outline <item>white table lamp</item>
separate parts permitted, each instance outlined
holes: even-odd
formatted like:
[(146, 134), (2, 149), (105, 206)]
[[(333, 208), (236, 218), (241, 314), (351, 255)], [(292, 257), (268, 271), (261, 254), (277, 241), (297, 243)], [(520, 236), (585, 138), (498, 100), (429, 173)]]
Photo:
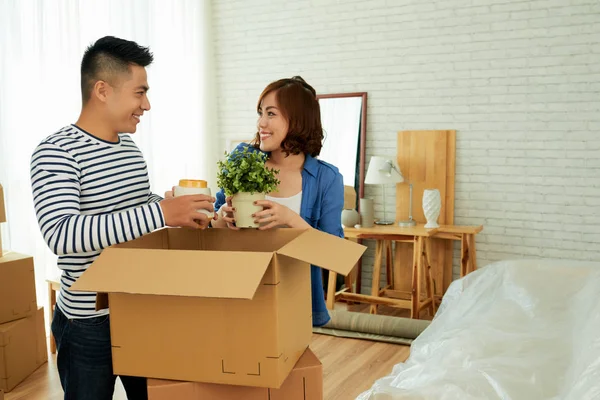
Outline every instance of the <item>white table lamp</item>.
[[(376, 224), (383, 225), (390, 225), (395, 222), (386, 219), (385, 200), (385, 184), (395, 184), (404, 182), (404, 178), (397, 164), (389, 158), (378, 156), (373, 156), (370, 161), (365, 180), (365, 184), (381, 184), (383, 189), (383, 200), (384, 216), (383, 220), (375, 222)], [(409, 184), (410, 189), (409, 210), (409, 220), (405, 221), (401, 221), (397, 224), (402, 227), (408, 227), (416, 225), (415, 221), (412, 218), (412, 184)]]
[(377, 156), (373, 156), (370, 161), (365, 180), (365, 184), (381, 184), (383, 192), (383, 203), (384, 215), (383, 220), (377, 221), (376, 224), (383, 225), (390, 225), (394, 222), (386, 219), (386, 210), (385, 205), (386, 201), (385, 196), (385, 185), (399, 183), (405, 181), (399, 170), (393, 161), (384, 157)]

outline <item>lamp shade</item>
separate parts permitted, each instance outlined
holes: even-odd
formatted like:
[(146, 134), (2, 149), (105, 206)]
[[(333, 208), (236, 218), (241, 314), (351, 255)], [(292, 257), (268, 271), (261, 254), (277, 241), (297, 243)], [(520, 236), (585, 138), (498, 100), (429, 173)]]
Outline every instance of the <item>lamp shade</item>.
[(373, 156), (370, 161), (365, 180), (365, 184), (387, 184), (400, 183), (404, 181), (404, 179), (397, 164), (392, 160), (386, 157), (377, 156)]

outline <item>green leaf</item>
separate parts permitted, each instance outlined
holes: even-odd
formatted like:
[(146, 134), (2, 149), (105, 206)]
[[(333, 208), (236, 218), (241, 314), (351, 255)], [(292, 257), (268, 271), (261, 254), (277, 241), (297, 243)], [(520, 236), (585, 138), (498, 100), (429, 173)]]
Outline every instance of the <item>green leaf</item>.
[(267, 155), (257, 151), (252, 151), (246, 147), (242, 151), (236, 150), (226, 155), (226, 161), (218, 161), (217, 185), (224, 190), (228, 197), (239, 192), (262, 193), (275, 192), (280, 182), (277, 178), (279, 171), (271, 168), (266, 167)]

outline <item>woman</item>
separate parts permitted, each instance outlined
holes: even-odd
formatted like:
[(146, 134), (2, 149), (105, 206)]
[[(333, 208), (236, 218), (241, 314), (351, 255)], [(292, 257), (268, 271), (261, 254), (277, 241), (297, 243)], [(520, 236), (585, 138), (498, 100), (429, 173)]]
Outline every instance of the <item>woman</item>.
[[(314, 228), (342, 238), (341, 214), (343, 207), (343, 178), (336, 167), (323, 161), (316, 159), (320, 152), (324, 135), (321, 124), (320, 109), (315, 90), (300, 77), (275, 81), (268, 85), (261, 94), (257, 106), (258, 118), (256, 135), (251, 144), (240, 144), (236, 149), (241, 150), (247, 147), (255, 151), (260, 151), (268, 154), (267, 166), (280, 171), (278, 177), (281, 182), (276, 192), (270, 193), (264, 201), (259, 201), (255, 204), (261, 206), (265, 209), (254, 214), (256, 221), (261, 224), (260, 230), (283, 226), (294, 228)], [(313, 326), (324, 326), (330, 319), (325, 303), (321, 270), (315, 266), (311, 266)], [(219, 210), (219, 218), (212, 223), (216, 227), (226, 227), (236, 229), (230, 200), (222, 189), (216, 196), (215, 210)]]

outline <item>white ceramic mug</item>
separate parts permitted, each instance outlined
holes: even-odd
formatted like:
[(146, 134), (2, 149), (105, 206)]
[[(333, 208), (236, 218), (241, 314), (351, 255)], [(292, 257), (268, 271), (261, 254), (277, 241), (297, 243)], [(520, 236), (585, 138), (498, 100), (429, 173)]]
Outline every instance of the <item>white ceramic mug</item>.
[[(191, 195), (202, 194), (206, 195), (211, 196), (211, 190), (207, 186), (207, 182), (203, 180), (195, 180), (183, 179), (179, 181), (179, 185), (174, 187), (174, 196), (176, 197), (184, 195)], [(202, 209), (196, 211), (203, 213), (212, 218), (214, 218), (214, 212), (208, 210)]]

